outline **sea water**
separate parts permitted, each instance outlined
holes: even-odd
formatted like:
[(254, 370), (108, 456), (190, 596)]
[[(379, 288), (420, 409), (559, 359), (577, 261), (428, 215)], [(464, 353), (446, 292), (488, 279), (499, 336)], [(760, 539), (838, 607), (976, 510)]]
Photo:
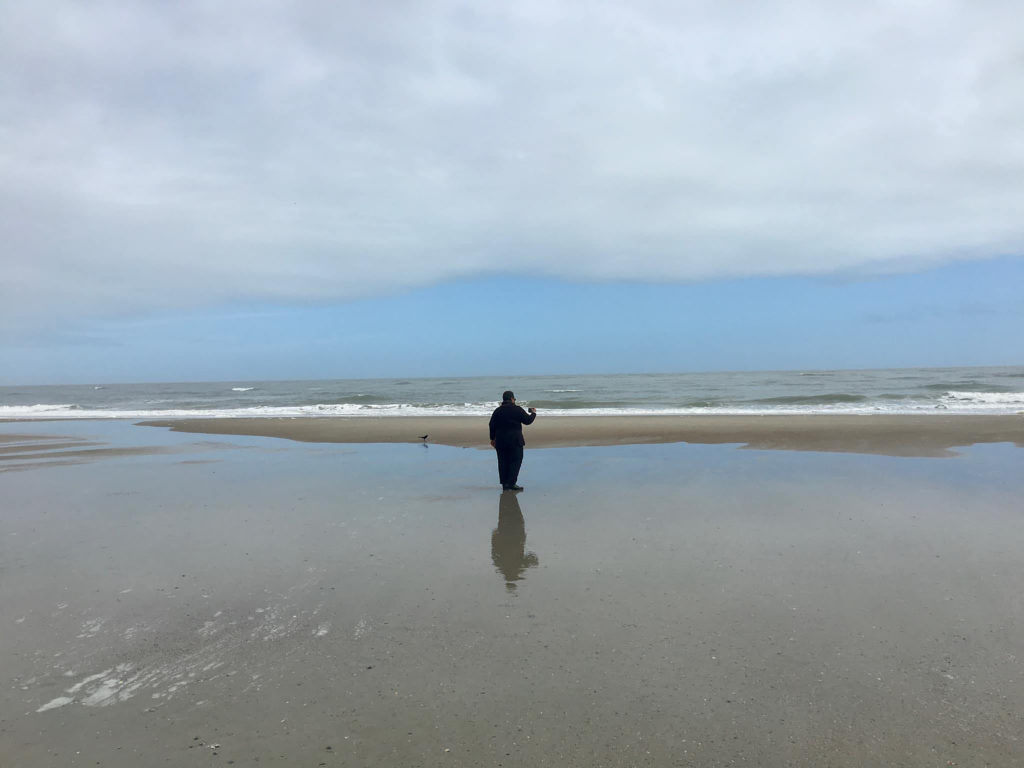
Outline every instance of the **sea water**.
[(195, 382), (126, 384), (97, 382), (71, 386), (0, 386), (0, 418), (131, 418), (212, 417), (488, 415), (506, 389), (514, 390), (521, 405), (532, 405), (549, 413), (589, 415), (614, 414), (1000, 414), (1024, 412), (1024, 366), (1016, 367), (787, 371), (482, 377)]

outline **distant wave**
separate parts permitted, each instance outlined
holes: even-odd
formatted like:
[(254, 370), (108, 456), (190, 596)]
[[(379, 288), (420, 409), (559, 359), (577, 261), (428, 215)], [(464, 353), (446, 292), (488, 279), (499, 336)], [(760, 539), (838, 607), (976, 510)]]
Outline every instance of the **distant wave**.
[(683, 406), (687, 408), (698, 409), (709, 409), (726, 407), (727, 404), (720, 401), (714, 400), (701, 399), (697, 400), (687, 401)]
[(394, 404), (393, 398), (389, 398), (383, 395), (371, 393), (356, 392), (354, 393), (333, 393), (326, 395), (336, 401), (335, 404), (356, 405), (383, 405)]
[(600, 409), (604, 408), (615, 409), (629, 408), (631, 403), (624, 401), (595, 401), (573, 400), (566, 401), (552, 400), (531, 400), (527, 401), (527, 405), (548, 410), (554, 410), (563, 409), (568, 410), (591, 409)]
[(241, 392), (251, 391), (252, 390), (256, 388), (254, 387), (231, 387), (232, 391)]
[(0, 406), (0, 418), (17, 418), (51, 416), (55, 414), (62, 415), (78, 415), (83, 412), (79, 405), (75, 404), (36, 404), (29, 406)]
[(802, 395), (784, 396), (756, 399), (747, 402), (758, 404), (771, 405), (830, 405), (848, 403), (860, 403), (867, 402), (869, 398), (863, 395), (843, 393), (831, 393), (818, 395)]
[(545, 392), (550, 393), (577, 393), (583, 391), (578, 389), (551, 389), (549, 390), (545, 390)]
[(956, 381), (942, 381), (923, 385), (921, 389), (939, 393), (968, 391), (969, 392), (1012, 392), (1012, 387), (1004, 385), (988, 384), (971, 379)]

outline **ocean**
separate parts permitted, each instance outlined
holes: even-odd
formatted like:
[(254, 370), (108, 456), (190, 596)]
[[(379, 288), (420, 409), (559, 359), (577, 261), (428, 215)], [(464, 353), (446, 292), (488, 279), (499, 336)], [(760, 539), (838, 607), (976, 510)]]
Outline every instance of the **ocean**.
[(506, 388), (515, 390), (520, 405), (531, 405), (548, 413), (589, 415), (610, 414), (1002, 414), (1024, 412), (1024, 366), (1012, 367), (794, 371), (384, 379), (365, 379), (108, 384), (0, 387), (0, 418), (26, 419), (111, 418), (338, 416), (396, 417), (434, 415), (488, 415)]

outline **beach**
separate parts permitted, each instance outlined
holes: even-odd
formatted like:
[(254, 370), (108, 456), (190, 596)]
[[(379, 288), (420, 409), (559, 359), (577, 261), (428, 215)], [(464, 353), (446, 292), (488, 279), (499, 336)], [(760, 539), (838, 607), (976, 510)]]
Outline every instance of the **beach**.
[[(866, 453), (900, 456), (936, 457), (953, 455), (953, 448), (980, 443), (1008, 442), (1024, 447), (1024, 415), (879, 415), (762, 415), (666, 416), (650, 415), (546, 416), (542, 414), (528, 430), (531, 447), (599, 446), (682, 442), (700, 444), (741, 444), (751, 448)], [(488, 448), (485, 422), (473, 417), (433, 416), (421, 417), (243, 418), (152, 420), (143, 425), (167, 427), (180, 432), (225, 435), (255, 435), (311, 442), (368, 443), (420, 442), (424, 434), (433, 443), (453, 446)]]
[(673, 443), (527, 449), (519, 495), (498, 491), (491, 452), (438, 445), (307, 442), (249, 435), (201, 435), (111, 421), (2, 423), (0, 577), (0, 751), (5, 766), (242, 764), (281, 765), (751, 765), (1012, 765), (1024, 760), (1019, 554), (1024, 548), (1019, 448), (1003, 443), (966, 446), (947, 459)]
[(0, 200), (0, 768), (1024, 768), (1024, 138), (1024, 33), (1020, 3), (552, 3), (7, 3), (0, 15)]

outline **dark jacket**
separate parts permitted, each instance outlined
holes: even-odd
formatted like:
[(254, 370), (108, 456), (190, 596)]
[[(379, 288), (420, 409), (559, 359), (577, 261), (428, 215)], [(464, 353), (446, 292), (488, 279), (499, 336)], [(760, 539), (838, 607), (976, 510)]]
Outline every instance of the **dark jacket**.
[(490, 439), (495, 441), (496, 446), (503, 447), (516, 445), (521, 446), (526, 445), (522, 432), (522, 425), (532, 424), (537, 414), (529, 414), (520, 406), (510, 403), (502, 403), (492, 414), (489, 424)]

